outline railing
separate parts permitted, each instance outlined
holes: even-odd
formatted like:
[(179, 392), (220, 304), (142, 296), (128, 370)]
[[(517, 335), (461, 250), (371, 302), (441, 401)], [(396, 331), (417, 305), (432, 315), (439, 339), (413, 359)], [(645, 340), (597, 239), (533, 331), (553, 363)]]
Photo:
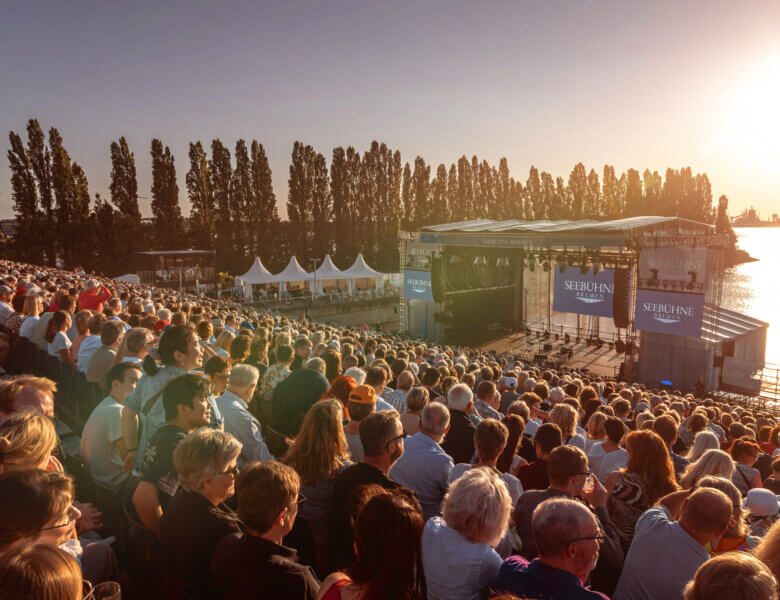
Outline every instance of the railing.
[(330, 305), (341, 305), (368, 302), (385, 299), (394, 299), (400, 302), (400, 292), (396, 287), (385, 290), (371, 290), (348, 293), (324, 293), (314, 296), (309, 292), (299, 295), (288, 295), (283, 298), (266, 299), (258, 301), (252, 301), (248, 303), (251, 307), (273, 310), (278, 310), (290, 308), (301, 308)]

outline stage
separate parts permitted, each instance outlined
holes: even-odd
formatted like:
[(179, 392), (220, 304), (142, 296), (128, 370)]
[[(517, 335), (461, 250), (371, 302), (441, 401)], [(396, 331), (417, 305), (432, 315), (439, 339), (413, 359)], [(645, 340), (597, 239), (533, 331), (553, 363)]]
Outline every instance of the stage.
[[(493, 351), (499, 354), (511, 354), (519, 358), (528, 360), (540, 354), (546, 354), (554, 363), (562, 359), (561, 366), (580, 370), (587, 369), (602, 376), (617, 377), (619, 372), (621, 363), (625, 360), (625, 353), (619, 353), (605, 344), (600, 347), (588, 344), (583, 340), (576, 344), (574, 338), (569, 344), (563, 344), (563, 340), (544, 340), (535, 333), (527, 334), (522, 331), (516, 331), (495, 339), (477, 347), (478, 351), (487, 352)], [(559, 359), (561, 347), (571, 349), (572, 353), (571, 358)], [(546, 353), (544, 351), (545, 344), (552, 344), (552, 350)]]

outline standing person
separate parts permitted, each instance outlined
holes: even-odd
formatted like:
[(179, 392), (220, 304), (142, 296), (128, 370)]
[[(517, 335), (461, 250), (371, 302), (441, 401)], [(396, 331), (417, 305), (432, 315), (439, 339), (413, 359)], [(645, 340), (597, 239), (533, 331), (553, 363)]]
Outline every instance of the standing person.
[(62, 363), (69, 363), (68, 353), (71, 343), (66, 333), (71, 325), (71, 317), (66, 311), (56, 311), (48, 324), (44, 338), (47, 343), (48, 355), (59, 358)]
[(78, 310), (91, 310), (97, 313), (103, 313), (103, 303), (110, 299), (112, 295), (111, 291), (106, 287), (100, 284), (98, 280), (94, 279), (89, 279), (85, 284), (84, 290), (79, 294), (78, 301)]
[(245, 528), (244, 533), (234, 533), (227, 536), (217, 545), (211, 564), (214, 597), (220, 600), (234, 600), (248, 598), (267, 598), (277, 600), (315, 600), (321, 586), (310, 567), (299, 564), (295, 550), (282, 545), (284, 538), (292, 529), (301, 506), (307, 499), (300, 494), (300, 480), (296, 472), (288, 466), (277, 462), (251, 463), (239, 473), (236, 483), (238, 514)]
[(411, 495), (402, 490), (377, 491), (359, 511), (355, 524), (355, 558), (351, 566), (344, 572), (333, 573), (324, 580), (318, 598), (322, 600), (346, 600), (350, 598), (391, 598), (401, 600), (424, 600), (427, 596), (421, 556), (421, 538), (424, 522), (420, 506)]
[(241, 453), (238, 460), (239, 467), (243, 468), (247, 463), (255, 461), (267, 461), (273, 458), (263, 438), (260, 423), (248, 410), (248, 406), (255, 392), (259, 375), (257, 369), (250, 365), (242, 364), (233, 367), (229, 376), (227, 389), (215, 401), (224, 421), (224, 430), (234, 436), (242, 445)]
[(690, 463), (688, 459), (681, 456), (674, 452), (672, 448), (677, 439), (677, 423), (671, 415), (662, 415), (653, 422), (653, 429), (663, 440), (666, 445), (674, 466), (675, 474), (678, 480), (682, 475), (687, 467)]
[(160, 518), (179, 487), (180, 479), (175, 467), (173, 457), (174, 451), (188, 433), (209, 424), (210, 410), (207, 399), (210, 389), (208, 380), (195, 374), (183, 374), (171, 380), (162, 392), (162, 403), (166, 420), (166, 424), (157, 430), (146, 448), (141, 465), (142, 479), (135, 491), (132, 500), (141, 522), (160, 539), (161, 535), (159, 524)]
[(389, 478), (390, 469), (403, 454), (403, 430), (396, 411), (380, 411), (369, 415), (360, 423), (360, 436), (365, 455), (362, 461), (350, 467), (337, 476), (335, 481), (332, 507), (329, 522), (328, 544), (329, 570), (335, 571), (351, 563), (354, 551), (351, 522), (354, 517), (354, 508), (351, 504), (353, 493), (359, 485), (374, 484), (386, 489), (393, 489), (402, 486)]
[(453, 467), (452, 459), (444, 452), (440, 445), (449, 428), (450, 415), (448, 410), (442, 403), (430, 403), (422, 410), (420, 431), (404, 440), (404, 452), (389, 473), (393, 480), (414, 491), (419, 499), (425, 519), (440, 515), (442, 501), (449, 485), (449, 477)]
[(730, 449), (730, 453), (735, 463), (735, 470), (731, 478), (732, 481), (736, 486), (744, 497), (751, 488), (762, 487), (762, 483), (760, 473), (754, 466), (760, 452), (760, 446), (749, 437), (742, 437), (734, 440)]
[(161, 336), (157, 351), (162, 365), (158, 366), (150, 355), (145, 358), (143, 364), (143, 375), (134, 390), (126, 400), (122, 415), (122, 427), (128, 454), (126, 461), (134, 461), (136, 468), (141, 466), (145, 451), (152, 437), (166, 422), (165, 412), (161, 398), (165, 385), (174, 378), (200, 367), (202, 363), (202, 352), (197, 335), (192, 329), (184, 326), (173, 326), (166, 329)]
[(300, 430), (283, 462), (295, 469), (301, 480), (301, 492), (308, 500), (300, 506), (299, 517), (305, 519), (313, 535), (316, 549), (316, 565), (318, 572), (324, 572), (327, 567), (328, 545), (328, 520), (332, 505), (336, 477), (347, 468), (352, 465), (342, 425), (343, 415), (341, 402), (334, 398), (329, 398), (316, 403), (307, 413)]

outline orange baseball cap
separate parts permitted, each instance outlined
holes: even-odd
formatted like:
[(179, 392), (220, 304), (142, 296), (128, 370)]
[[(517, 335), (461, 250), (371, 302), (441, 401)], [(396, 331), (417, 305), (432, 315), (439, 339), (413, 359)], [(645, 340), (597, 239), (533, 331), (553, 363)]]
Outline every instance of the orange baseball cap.
[(350, 392), (348, 397), (349, 401), (358, 404), (376, 404), (376, 393), (373, 387), (366, 385), (358, 385)]

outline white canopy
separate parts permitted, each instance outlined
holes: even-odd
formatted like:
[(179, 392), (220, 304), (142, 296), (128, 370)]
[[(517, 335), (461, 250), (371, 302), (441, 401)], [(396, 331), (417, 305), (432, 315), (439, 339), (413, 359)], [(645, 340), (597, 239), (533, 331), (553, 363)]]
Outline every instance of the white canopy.
[(125, 274), (127, 275), (122, 275), (114, 278), (115, 281), (119, 281), (126, 282), (136, 285), (140, 285), (140, 277), (136, 274)]
[(246, 284), (264, 284), (279, 281), (263, 265), (259, 257), (256, 257), (254, 262), (249, 270), (244, 274), (238, 277)]
[(350, 279), (364, 278), (381, 277), (382, 273), (378, 272), (367, 265), (361, 253), (359, 253), (352, 266), (342, 272), (342, 277), (352, 278)]
[(272, 281), (277, 282), (285, 282), (308, 281), (312, 279), (312, 275), (303, 269), (298, 262), (295, 256), (292, 256), (284, 270), (273, 277)]
[(332, 261), (331, 256), (327, 254), (321, 266), (316, 271), (316, 278), (319, 280), (327, 280), (348, 278), (348, 275), (344, 272), (338, 269)]

